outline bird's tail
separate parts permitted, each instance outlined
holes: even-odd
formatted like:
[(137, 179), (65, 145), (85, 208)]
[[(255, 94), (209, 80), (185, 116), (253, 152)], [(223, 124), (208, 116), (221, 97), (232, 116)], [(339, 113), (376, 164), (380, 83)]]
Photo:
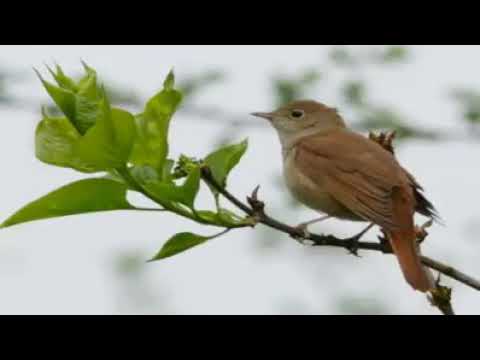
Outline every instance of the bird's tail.
[(419, 247), (416, 240), (416, 234), (413, 219), (413, 214), (411, 210), (411, 206), (405, 193), (401, 188), (397, 187), (392, 190), (393, 210), (393, 215), (400, 228), (388, 230), (387, 235), (393, 250), (397, 258), (404, 276), (408, 283), (415, 289), (424, 292), (432, 290), (436, 287), (433, 275), (430, 271), (421, 264)]
[(416, 242), (416, 236), (415, 231), (392, 231), (387, 233), (392, 248), (397, 258), (406, 281), (416, 290), (426, 292), (435, 288), (435, 282), (431, 272), (421, 264), (419, 251)]

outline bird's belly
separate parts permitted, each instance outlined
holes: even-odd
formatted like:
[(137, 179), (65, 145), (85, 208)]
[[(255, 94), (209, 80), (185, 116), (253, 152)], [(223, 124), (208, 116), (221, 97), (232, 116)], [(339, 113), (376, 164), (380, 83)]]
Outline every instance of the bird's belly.
[(310, 208), (324, 213), (333, 217), (350, 220), (361, 221), (362, 219), (360, 218), (339, 202), (326, 191), (322, 188), (320, 184), (315, 183), (300, 172), (297, 168), (293, 166), (293, 161), (286, 160), (284, 168), (284, 177), (287, 187), (295, 198), (302, 203)]

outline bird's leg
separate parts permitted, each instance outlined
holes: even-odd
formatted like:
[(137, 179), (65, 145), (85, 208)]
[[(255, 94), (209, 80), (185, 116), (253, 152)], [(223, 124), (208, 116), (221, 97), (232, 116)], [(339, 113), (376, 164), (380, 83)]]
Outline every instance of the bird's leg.
[(344, 241), (348, 242), (348, 248), (347, 248), (349, 252), (356, 256), (358, 256), (358, 245), (359, 241), (363, 235), (369, 231), (375, 224), (374, 223), (370, 223), (367, 227), (357, 234), (344, 240)]
[(302, 240), (309, 237), (310, 235), (309, 231), (308, 230), (308, 226), (312, 225), (312, 224), (320, 222), (329, 218), (331, 217), (328, 215), (326, 215), (319, 218), (314, 219), (309, 221), (298, 224), (295, 228), (297, 230), (298, 234), (298, 235), (291, 236), (298, 241), (302, 243)]

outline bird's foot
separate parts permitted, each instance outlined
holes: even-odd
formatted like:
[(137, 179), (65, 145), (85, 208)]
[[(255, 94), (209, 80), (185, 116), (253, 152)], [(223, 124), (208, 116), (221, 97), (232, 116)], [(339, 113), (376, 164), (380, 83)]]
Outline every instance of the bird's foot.
[(358, 254), (359, 245), (359, 241), (374, 225), (375, 224), (371, 223), (364, 229), (359, 233), (349, 238), (343, 240), (346, 241), (346, 247), (349, 252), (355, 256), (360, 257)]

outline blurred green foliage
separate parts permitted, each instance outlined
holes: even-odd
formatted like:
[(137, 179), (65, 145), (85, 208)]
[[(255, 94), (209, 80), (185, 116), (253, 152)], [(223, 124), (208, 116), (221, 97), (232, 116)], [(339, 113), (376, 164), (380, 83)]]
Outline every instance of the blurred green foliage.
[(112, 259), (112, 267), (114, 278), (114, 296), (116, 313), (125, 314), (163, 314), (172, 313), (171, 304), (164, 285), (157, 279), (151, 280), (145, 265), (145, 257), (146, 255), (136, 250), (118, 252)]
[(471, 128), (477, 131), (480, 131), (480, 91), (475, 90), (466, 88), (459, 88), (455, 89), (451, 92), (451, 96), (458, 106), (460, 110), (462, 118), (466, 121)]
[(338, 66), (352, 66), (356, 64), (357, 64), (358, 58), (352, 54), (349, 50), (344, 47), (334, 47), (329, 53), (329, 60)]
[(20, 100), (13, 93), (12, 88), (12, 84), (25, 81), (26, 77), (24, 73), (7, 67), (0, 67), (0, 105), (11, 105)]
[(378, 62), (382, 64), (389, 64), (404, 63), (409, 60), (409, 56), (410, 54), (406, 47), (398, 46), (389, 46), (384, 49), (373, 53)]
[(212, 85), (220, 83), (225, 80), (226, 77), (224, 72), (219, 70), (208, 70), (202, 73), (193, 74), (184, 78), (178, 82), (178, 87), (182, 92), (185, 98), (189, 100), (198, 93), (206, 91), (206, 89)]
[(348, 293), (343, 293), (334, 298), (332, 302), (335, 313), (343, 315), (386, 315), (391, 314), (389, 307), (384, 303), (377, 300), (373, 298), (364, 298), (352, 296)]
[(373, 65), (377, 64), (381, 65), (400, 64), (404, 63), (410, 59), (409, 49), (403, 46), (394, 45), (392, 46), (385, 46), (381, 48), (372, 48), (365, 46), (357, 47), (353, 49), (346, 46), (339, 46), (332, 48), (328, 55), (328, 59), (337, 66), (351, 68), (356, 66)]
[(402, 140), (416, 138), (416, 139), (435, 140), (441, 136), (437, 131), (424, 129), (409, 124), (405, 118), (397, 111), (388, 108), (380, 107), (368, 107), (360, 116), (360, 121), (355, 125), (358, 129), (363, 131), (380, 130), (396, 130), (396, 139), (401, 141)]
[(312, 87), (318, 83), (321, 78), (320, 72), (315, 69), (307, 69), (295, 76), (277, 75), (272, 78), (272, 85), (274, 97), (274, 106), (278, 107), (293, 100), (304, 98)]
[(366, 93), (367, 91), (365, 83), (361, 81), (348, 80), (342, 85), (341, 92), (344, 101), (352, 106), (357, 107), (361, 107), (366, 105)]

